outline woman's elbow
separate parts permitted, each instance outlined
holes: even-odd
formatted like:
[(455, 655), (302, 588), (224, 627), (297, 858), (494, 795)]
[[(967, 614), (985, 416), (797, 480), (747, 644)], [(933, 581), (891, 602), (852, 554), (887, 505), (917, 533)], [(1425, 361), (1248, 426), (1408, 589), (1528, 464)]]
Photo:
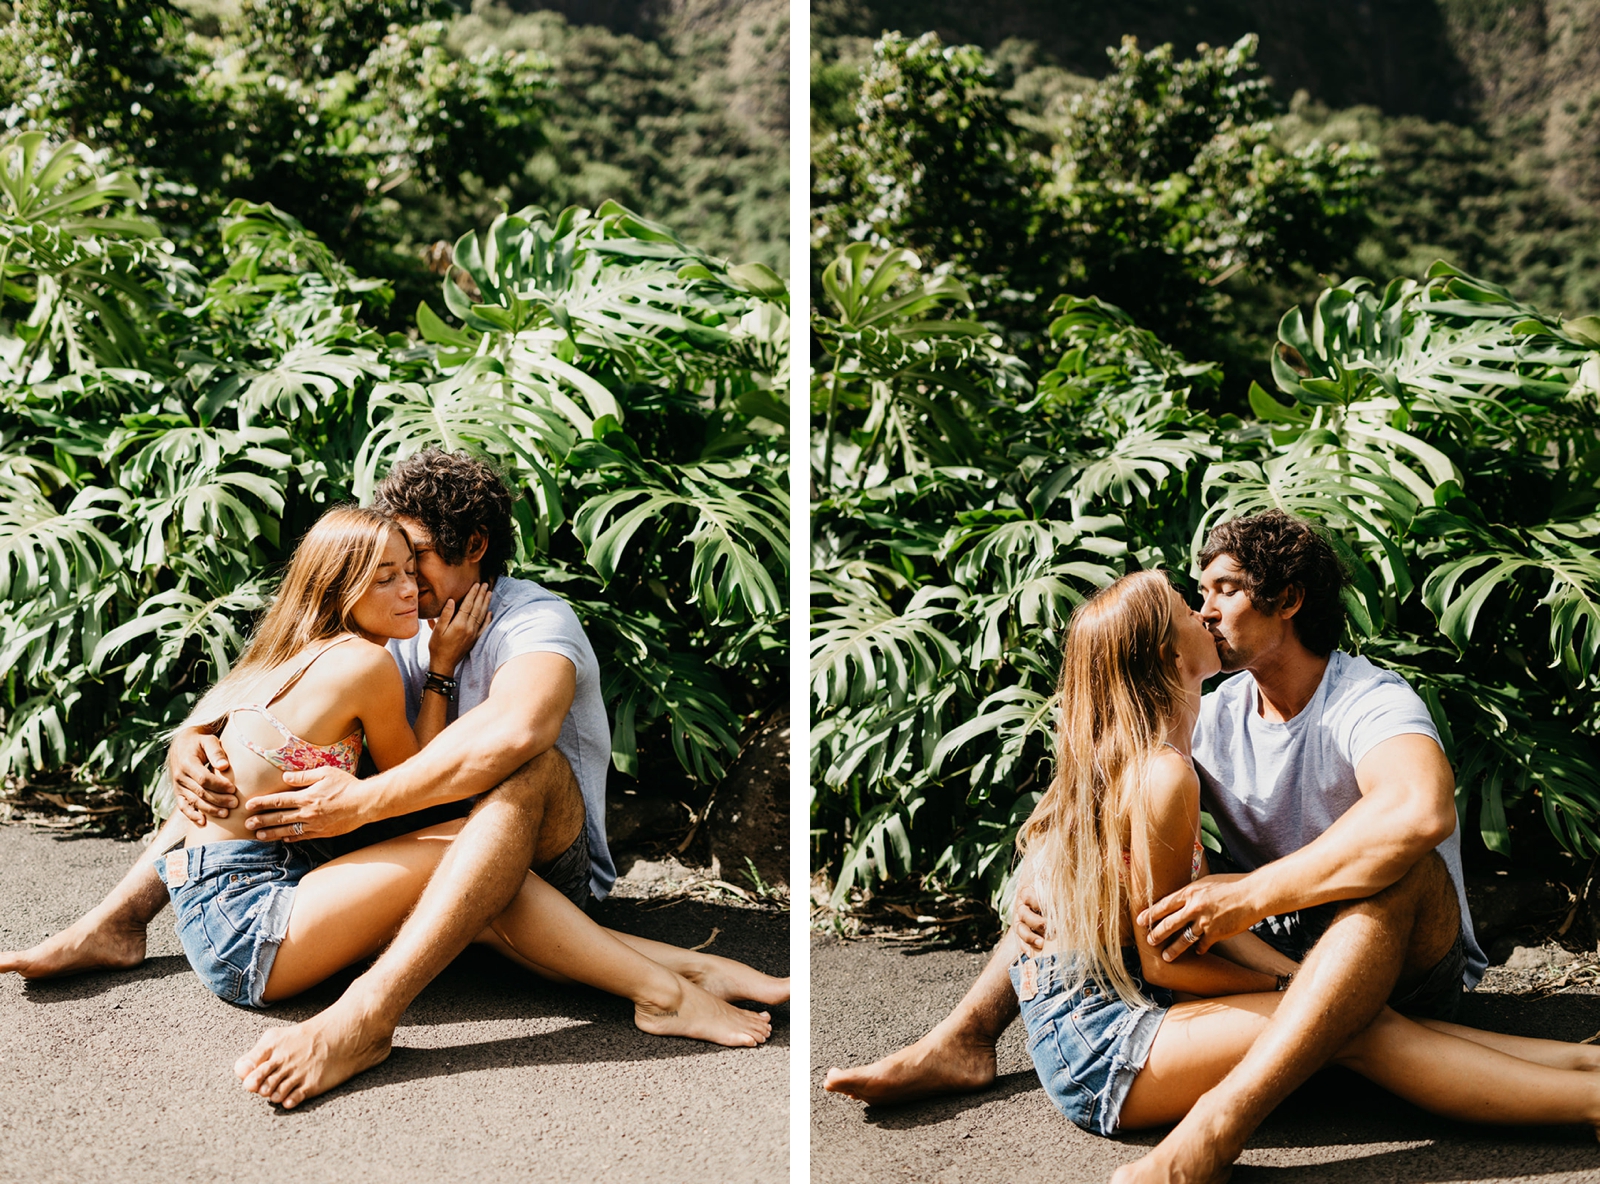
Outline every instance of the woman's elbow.
[(1163, 958), (1160, 951), (1156, 948), (1148, 945), (1147, 941), (1141, 937), (1139, 950), (1140, 974), (1144, 981), (1154, 987), (1172, 989), (1181, 986), (1185, 975), (1170, 962)]

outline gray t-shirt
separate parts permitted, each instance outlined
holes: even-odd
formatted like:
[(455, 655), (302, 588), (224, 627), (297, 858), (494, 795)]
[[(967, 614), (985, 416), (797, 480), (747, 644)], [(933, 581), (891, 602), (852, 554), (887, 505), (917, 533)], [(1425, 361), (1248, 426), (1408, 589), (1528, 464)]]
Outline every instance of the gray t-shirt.
[[(1403, 734), (1419, 734), (1440, 740), (1425, 704), (1401, 677), (1362, 658), (1334, 651), (1313, 699), (1293, 718), (1280, 724), (1261, 717), (1255, 679), (1246, 671), (1227, 680), (1203, 700), (1193, 740), (1193, 754), (1202, 771), (1203, 798), (1214, 819), (1229, 855), (1248, 871), (1292, 853), (1316, 839), (1362, 796), (1356, 780), (1355, 767), (1378, 743)], [(1488, 963), (1475, 939), (1464, 890), (1459, 828), (1438, 847), (1457, 891), (1467, 958), (1464, 982), (1469, 989), (1479, 982)]]
[[(495, 582), (490, 601), (491, 623), (456, 669), (459, 697), (446, 714), (450, 722), (486, 701), (497, 668), (512, 658), (526, 654), (548, 652), (568, 658), (576, 673), (576, 693), (555, 745), (568, 760), (584, 797), (591, 862), (591, 889), (598, 900), (606, 897), (616, 877), (605, 834), (605, 785), (612, 741), (601, 691), (597, 658), (574, 612), (564, 600), (534, 582), (502, 577)], [(414, 638), (389, 642), (405, 682), (408, 719), (414, 724), (420, 707), (427, 668), (428, 622)]]

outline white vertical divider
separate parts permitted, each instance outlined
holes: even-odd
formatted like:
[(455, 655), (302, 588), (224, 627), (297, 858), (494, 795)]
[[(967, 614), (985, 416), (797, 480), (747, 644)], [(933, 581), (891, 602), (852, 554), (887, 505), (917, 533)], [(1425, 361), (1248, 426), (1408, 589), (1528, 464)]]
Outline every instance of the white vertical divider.
[(790, 1184), (809, 1184), (810, 1015), (809, 942), (809, 700), (808, 653), (810, 532), (809, 505), (810, 478), (809, 191), (809, 0), (791, 0), (790, 55), (790, 274), (792, 326), (791, 362), (790, 661), (791, 737), (790, 852), (791, 917), (790, 950), (793, 989), (791, 1006)]

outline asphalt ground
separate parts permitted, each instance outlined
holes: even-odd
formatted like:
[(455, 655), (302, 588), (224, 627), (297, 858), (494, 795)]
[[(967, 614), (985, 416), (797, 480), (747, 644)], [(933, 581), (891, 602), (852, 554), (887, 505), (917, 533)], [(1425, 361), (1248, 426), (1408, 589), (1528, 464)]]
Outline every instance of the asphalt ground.
[[(250, 1184), (415, 1181), (781, 1182), (789, 1180), (789, 1011), (775, 1008), (773, 1039), (758, 1049), (723, 1049), (695, 1041), (647, 1036), (633, 1027), (631, 1004), (594, 990), (552, 986), (486, 952), (469, 949), (410, 1007), (387, 1062), (294, 1111), (279, 1110), (241, 1088), (230, 1066), (267, 1026), (300, 1021), (330, 1004), (354, 972), (263, 1013), (222, 1003), (191, 972), (172, 929), (170, 909), (152, 925), (148, 960), (139, 969), (28, 983), (0, 975), (0, 1181), (151, 1184), (248, 1180)], [(0, 948), (28, 947), (87, 911), (119, 878), (141, 848), (111, 839), (65, 839), (11, 825), (0, 829)], [(788, 920), (785, 914), (707, 904), (612, 900), (595, 911), (603, 924), (686, 946), (698, 945), (720, 929), (711, 949), (779, 975), (788, 971)]]
[[(955, 1006), (987, 959), (983, 954), (949, 951), (917, 953), (871, 941), (848, 942), (818, 936), (811, 950), (811, 1184), (926, 1182), (1058, 1184), (1105, 1181), (1120, 1164), (1139, 1158), (1165, 1134), (1165, 1128), (1109, 1139), (1083, 1133), (1057, 1112), (1042, 1090), (1026, 1055), (1021, 1024), (1013, 1024), (1000, 1044), (998, 1081), (987, 1091), (897, 1106), (871, 1107), (821, 1090), (826, 1068), (870, 1062), (918, 1038)], [(1235, 1184), (1288, 1181), (1332, 1184), (1537, 1181), (1544, 1184), (1600, 1180), (1600, 1146), (1588, 1127), (1518, 1128), (1470, 1126), (1432, 1117), (1345, 1070), (1321, 1072), (1282, 1104), (1252, 1138), (1232, 1177)], [(1600, 996), (1567, 993), (1533, 1000), (1480, 991), (1468, 995), (1461, 1022), (1508, 1033), (1581, 1041), (1600, 1030)]]

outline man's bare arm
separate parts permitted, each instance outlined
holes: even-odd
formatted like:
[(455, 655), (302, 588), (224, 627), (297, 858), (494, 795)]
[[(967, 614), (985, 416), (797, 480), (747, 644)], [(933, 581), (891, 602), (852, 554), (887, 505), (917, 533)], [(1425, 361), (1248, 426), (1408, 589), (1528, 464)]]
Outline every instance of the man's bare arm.
[(1355, 773), (1363, 796), (1312, 843), (1241, 878), (1206, 877), (1158, 902), (1140, 920), (1149, 924), (1151, 943), (1166, 946), (1162, 956), (1174, 959), (1191, 945), (1182, 933), (1186, 926), (1201, 937), (1196, 947), (1204, 952), (1214, 943), (1242, 932), (1263, 918), (1332, 901), (1364, 898), (1389, 887), (1452, 833), (1456, 826), (1453, 773), (1439, 745), (1427, 735), (1411, 734), (1390, 738), (1374, 747), (1360, 762)]
[(530, 760), (553, 747), (576, 692), (576, 671), (570, 660), (555, 653), (534, 653), (515, 657), (498, 668), (489, 695), (483, 703), (460, 717), (427, 746), (402, 764), (361, 781), (334, 767), (284, 773), (284, 781), (295, 789), (253, 798), (246, 824), (260, 840), (330, 837), (349, 832), (364, 824), (487, 792)]

